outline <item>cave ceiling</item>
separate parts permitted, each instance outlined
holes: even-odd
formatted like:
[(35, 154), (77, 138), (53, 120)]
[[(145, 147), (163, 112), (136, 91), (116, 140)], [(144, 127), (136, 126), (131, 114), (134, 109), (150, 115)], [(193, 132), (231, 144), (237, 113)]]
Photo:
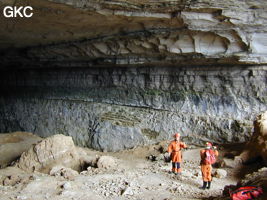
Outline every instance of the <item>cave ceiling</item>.
[(2, 13), (0, 17), (0, 49), (1, 69), (36, 67), (83, 67), (106, 66), (156, 66), (169, 65), (173, 66), (192, 65), (230, 65), (234, 64), (247, 65), (259, 65), (266, 64), (267, 60), (267, 4), (265, 0), (254, 1), (250, 0), (223, 0), (219, 1), (211, 0), (174, 0), (170, 1), (140, 0), (128, 0), (124, 1), (104, 0), (22, 0), (16, 1), (12, 0), (0, 0), (1, 11), (7, 6), (32, 6), (34, 10), (32, 18), (5, 18)]

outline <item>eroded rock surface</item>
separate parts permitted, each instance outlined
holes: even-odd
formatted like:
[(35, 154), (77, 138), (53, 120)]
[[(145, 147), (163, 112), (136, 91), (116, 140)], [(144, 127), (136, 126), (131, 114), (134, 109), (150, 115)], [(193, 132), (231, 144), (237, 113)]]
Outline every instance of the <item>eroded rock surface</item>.
[[(0, 30), (1, 42), (1, 49), (5, 52), (1, 57), (3, 64), (1, 68), (20, 63), (20, 67), (36, 67), (47, 64), (58, 66), (70, 66), (74, 67), (102, 65), (125, 65), (164, 64), (173, 65), (177, 62), (181, 64), (212, 64), (219, 63), (262, 64), (267, 62), (267, 27), (266, 4), (264, 0), (257, 1), (225, 0), (219, 2), (210, 0), (184, 1), (179, 0), (171, 1), (153, 1), (145, 0), (137, 1), (133, 0), (121, 1), (93, 1), (57, 0), (45, 1), (29, 0), (27, 5), (34, 6), (34, 14), (32, 18), (26, 19), (19, 19), (16, 23), (1, 14), (1, 26), (6, 28)], [(7, 5), (12, 5), (11, 1), (1, 1), (0, 7), (2, 8)], [(16, 2), (17, 6), (24, 5), (24, 2)], [(18, 51), (12, 47), (23, 48)], [(8, 52), (4, 50), (10, 48)]]
[(86, 146), (105, 151), (116, 151), (127, 148), (132, 148), (139, 145), (154, 143), (172, 138), (172, 133), (181, 132), (184, 141), (197, 144), (201, 144), (207, 140), (220, 143), (243, 142), (250, 138), (253, 126), (253, 121), (260, 111), (267, 109), (266, 82), (266, 66), (243, 69), (239, 67), (232, 68), (228, 67), (195, 67), (175, 68), (169, 67), (141, 68), (67, 69), (43, 71), (30, 70), (23, 72), (11, 72), (3, 73), (1, 83), (4, 87), (1, 100), (0, 119), (0, 129), (5, 132), (23, 129), (38, 133), (43, 137), (63, 133), (72, 137), (77, 145)]
[(75, 146), (71, 137), (62, 135), (54, 135), (47, 138), (35, 145), (27, 151), (22, 154), (19, 160), (16, 164), (17, 167), (26, 171), (32, 172), (36, 171), (48, 173), (52, 168), (53, 166), (60, 165), (71, 168), (75, 169), (79, 169), (80, 165), (79, 164), (79, 158), (75, 148)]
[[(2, 95), (0, 99), (0, 132), (5, 132), (21, 130), (37, 133), (44, 137), (54, 134), (63, 134), (72, 136), (76, 144), (106, 151), (117, 151), (169, 139), (174, 132), (181, 131), (184, 141), (199, 144), (207, 140), (220, 143), (245, 142), (251, 135), (252, 121), (258, 113), (266, 110), (267, 18), (267, 8), (265, 0), (256, 1), (230, 0), (199, 0), (191, 1), (187, 0), (161, 1), (139, 0), (113, 1), (95, 0), (91, 1), (61, 0), (29, 0), (28, 2), (16, 1), (14, 5), (18, 6), (27, 4), (34, 7), (34, 16), (28, 19), (20, 18), (13, 20), (0, 16), (0, 25), (5, 28), (0, 30), (0, 54), (1, 66), (0, 91)], [(0, 9), (7, 5), (13, 5), (14, 1), (6, 0), (0, 2)]]

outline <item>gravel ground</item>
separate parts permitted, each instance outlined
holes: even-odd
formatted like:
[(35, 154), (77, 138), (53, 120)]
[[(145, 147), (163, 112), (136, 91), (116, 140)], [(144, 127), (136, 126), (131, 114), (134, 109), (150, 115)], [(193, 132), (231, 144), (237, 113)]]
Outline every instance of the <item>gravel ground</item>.
[[(167, 200), (182, 199), (186, 200), (195, 199), (210, 199), (221, 196), (224, 185), (236, 184), (237, 180), (234, 176), (228, 176), (224, 178), (213, 178), (212, 187), (210, 190), (202, 190), (198, 188), (202, 185), (202, 181), (199, 163), (199, 148), (186, 150), (183, 154), (184, 161), (182, 165), (183, 171), (181, 175), (170, 174), (171, 164), (163, 161), (163, 154), (159, 154), (158, 147), (154, 145), (116, 153), (105, 153), (92, 151), (88, 149), (82, 149), (90, 155), (108, 155), (113, 157), (116, 161), (116, 167), (105, 169), (90, 167), (86, 170), (81, 172), (71, 180), (59, 176), (52, 176), (40, 173), (34, 173), (30, 174), (22, 171), (14, 167), (10, 167), (0, 170), (0, 180), (4, 180), (5, 177), (10, 176), (16, 181), (12, 184), (0, 185), (0, 192), (1, 200), (13, 199), (30, 200), (43, 200), (48, 199), (63, 200), (98, 200), (107, 199), (122, 200), (126, 199), (137, 200)], [(156, 161), (151, 161), (145, 157), (152, 154), (155, 155)], [(224, 168), (231, 175), (234, 169), (230, 168)]]

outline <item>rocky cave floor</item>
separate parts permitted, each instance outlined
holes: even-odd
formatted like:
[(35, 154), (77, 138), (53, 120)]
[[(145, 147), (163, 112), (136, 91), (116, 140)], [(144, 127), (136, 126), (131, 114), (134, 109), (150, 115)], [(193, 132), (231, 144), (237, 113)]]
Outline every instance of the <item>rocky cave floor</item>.
[[(100, 152), (84, 148), (77, 147), (79, 154), (98, 157), (105, 155), (111, 156), (115, 161), (116, 164), (107, 168), (99, 168), (92, 166), (87, 167), (78, 174), (67, 176), (58, 175), (54, 176), (38, 172), (30, 173), (13, 166), (0, 169), (0, 200), (14, 199), (43, 200), (48, 199), (63, 200), (74, 200), (127, 199), (167, 200), (182, 199), (188, 200), (195, 199), (221, 199), (223, 190), (226, 185), (235, 184), (247, 173), (255, 170), (260, 167), (257, 163), (241, 169), (235, 165), (232, 156), (239, 153), (237, 149), (241, 146), (228, 147), (230, 146), (219, 147), (220, 156), (219, 159), (220, 168), (214, 168), (213, 172), (222, 169), (226, 171), (227, 175), (219, 173), (214, 175), (211, 190), (203, 190), (199, 189), (202, 183), (199, 161), (199, 147), (191, 146), (183, 152), (183, 171), (181, 175), (170, 174), (171, 164), (164, 161), (164, 152), (168, 143), (166, 141), (156, 145), (152, 145), (114, 153)], [(7, 152), (18, 149), (20, 147), (5, 146), (5, 148), (10, 148)], [(9, 177), (8, 181), (5, 182), (6, 177)], [(2, 154), (2, 160), (4, 159)]]

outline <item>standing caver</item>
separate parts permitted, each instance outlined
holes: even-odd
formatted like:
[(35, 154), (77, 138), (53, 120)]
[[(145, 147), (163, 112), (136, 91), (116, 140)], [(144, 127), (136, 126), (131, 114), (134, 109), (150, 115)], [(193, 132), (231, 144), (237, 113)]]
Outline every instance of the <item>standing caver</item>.
[(210, 189), (211, 185), (212, 177), (212, 163), (213, 165), (216, 161), (216, 158), (218, 155), (219, 154), (215, 146), (213, 148), (212, 145), (209, 141), (208, 143), (207, 141), (205, 149), (200, 150), (201, 164), (200, 162), (202, 175), (203, 181), (203, 187), (202, 185), (201, 189)]
[(168, 149), (169, 156), (171, 157), (172, 165), (172, 172), (176, 174), (180, 174), (182, 170), (181, 168), (182, 156), (181, 150), (184, 148), (187, 148), (186, 144), (180, 141), (180, 134), (178, 133), (177, 132), (174, 136), (175, 139), (169, 144)]

